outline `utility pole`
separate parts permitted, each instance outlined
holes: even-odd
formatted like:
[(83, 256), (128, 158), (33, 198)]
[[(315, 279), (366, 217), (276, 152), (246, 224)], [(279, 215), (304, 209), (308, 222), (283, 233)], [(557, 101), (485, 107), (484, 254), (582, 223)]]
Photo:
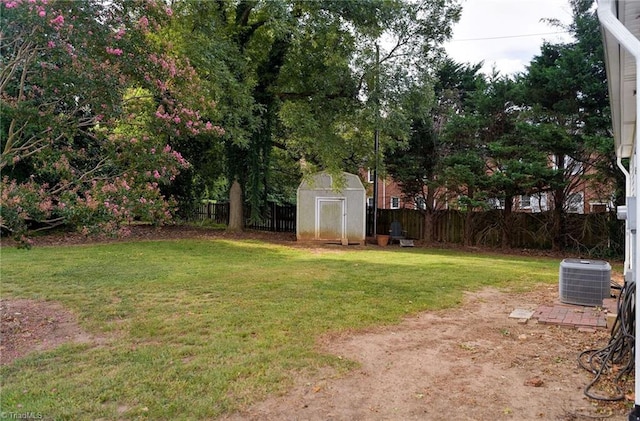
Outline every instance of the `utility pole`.
[(374, 96), (375, 106), (375, 114), (374, 147), (375, 162), (374, 163), (374, 179), (373, 188), (374, 192), (373, 197), (373, 234), (374, 238), (377, 237), (378, 199), (378, 178), (379, 156), (379, 94), (378, 96), (379, 88), (379, 47), (376, 43), (376, 54), (375, 77)]

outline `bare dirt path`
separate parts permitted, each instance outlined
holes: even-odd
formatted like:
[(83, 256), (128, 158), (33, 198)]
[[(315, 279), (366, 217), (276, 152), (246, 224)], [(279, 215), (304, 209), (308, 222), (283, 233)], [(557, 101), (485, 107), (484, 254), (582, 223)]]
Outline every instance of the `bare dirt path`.
[(604, 403), (587, 399), (582, 390), (593, 377), (577, 365), (578, 353), (589, 348), (606, 344), (608, 331), (580, 331), (570, 328), (538, 324), (532, 319), (525, 325), (507, 316), (516, 308), (534, 309), (539, 304), (553, 302), (558, 293), (555, 287), (541, 286), (531, 293), (515, 294), (489, 290), (467, 295), (464, 306), (451, 310), (424, 313), (392, 327), (340, 337), (324, 338), (319, 345), (323, 350), (360, 362), (360, 368), (341, 377), (330, 372), (318, 373), (315, 377), (298, 379), (295, 387), (287, 395), (270, 398), (226, 419), (231, 420), (460, 420), (591, 420), (596, 419), (625, 420), (630, 403)]

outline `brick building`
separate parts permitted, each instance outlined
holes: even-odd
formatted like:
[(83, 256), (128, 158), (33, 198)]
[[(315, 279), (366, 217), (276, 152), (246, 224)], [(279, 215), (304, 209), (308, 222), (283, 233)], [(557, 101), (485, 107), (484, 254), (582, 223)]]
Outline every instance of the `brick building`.
[[(568, 196), (565, 202), (565, 212), (570, 213), (577, 213), (581, 214), (606, 212), (615, 208), (612, 201), (613, 191), (612, 186), (595, 182), (588, 177), (593, 172), (583, 170), (580, 164), (565, 161), (565, 168), (568, 168), (574, 178), (570, 184)], [(390, 176), (378, 179), (378, 209), (417, 209), (420, 205), (411, 198), (407, 198), (403, 193), (399, 185)], [(536, 213), (543, 212), (553, 209), (553, 196), (551, 192), (545, 192), (533, 195), (522, 195), (514, 198), (514, 211), (519, 212)], [(442, 189), (435, 194), (435, 209), (442, 210), (457, 207), (457, 198), (451, 195)], [(365, 185), (368, 208), (373, 205), (374, 196), (373, 192), (374, 178), (372, 169), (361, 173)], [(494, 198), (488, 200), (489, 206), (495, 209), (502, 209), (505, 201)], [(550, 165), (553, 165), (553, 157), (550, 157)]]

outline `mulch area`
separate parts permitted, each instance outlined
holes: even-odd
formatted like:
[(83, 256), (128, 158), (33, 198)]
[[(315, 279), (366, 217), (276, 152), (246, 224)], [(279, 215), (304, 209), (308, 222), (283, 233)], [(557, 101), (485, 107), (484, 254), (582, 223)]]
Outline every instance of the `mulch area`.
[[(188, 225), (167, 225), (158, 227), (149, 225), (134, 225), (129, 228), (130, 234), (121, 237), (103, 236), (87, 236), (77, 232), (56, 232), (31, 237), (31, 243), (32, 247), (45, 246), (78, 245), (83, 244), (110, 243), (128, 241), (141, 241), (186, 239), (190, 238), (199, 239), (252, 239), (280, 243), (295, 243), (296, 237), (294, 233), (281, 233), (257, 231), (229, 232), (225, 230), (206, 228)], [(17, 246), (17, 242), (3, 236), (0, 240), (0, 246)]]
[[(330, 243), (314, 242), (300, 242), (296, 240), (296, 234), (253, 230), (247, 230), (240, 232), (231, 232), (224, 230), (181, 224), (159, 226), (159, 227), (141, 224), (129, 226), (129, 235), (122, 237), (100, 236), (87, 236), (77, 232), (49, 232), (31, 237), (31, 246), (55, 246), (121, 242), (126, 241), (141, 241), (186, 239), (190, 238), (201, 239), (257, 240), (297, 247), (313, 248), (324, 247), (340, 249), (370, 247), (379, 248), (374, 238), (367, 238), (366, 245), (362, 246), (342, 246), (334, 242)], [(557, 258), (559, 262), (566, 257), (583, 257), (572, 255), (566, 252), (559, 252), (548, 250), (487, 248), (483, 247), (468, 247), (458, 244), (448, 243), (426, 244), (419, 240), (414, 240), (414, 246), (437, 249), (453, 249), (475, 253), (505, 255), (514, 255)], [(0, 247), (14, 247), (19, 244), (9, 238), (0, 236)], [(399, 244), (385, 246), (391, 248), (401, 248)]]

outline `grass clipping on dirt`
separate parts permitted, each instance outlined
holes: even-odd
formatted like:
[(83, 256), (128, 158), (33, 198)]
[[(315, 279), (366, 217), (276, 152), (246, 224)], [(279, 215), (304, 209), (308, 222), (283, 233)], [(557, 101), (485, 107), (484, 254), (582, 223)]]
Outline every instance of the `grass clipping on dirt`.
[(51, 351), (33, 353), (2, 367), (2, 411), (20, 413), (41, 413), (55, 419), (131, 419), (141, 417), (152, 419), (209, 419), (228, 413), (290, 387), (290, 374), (329, 366), (340, 371), (353, 368), (356, 363), (317, 351), (316, 340), (324, 334), (395, 323), (422, 310), (448, 308), (461, 302), (463, 292), (487, 286), (525, 289), (540, 282), (557, 282), (558, 261), (550, 259), (506, 257), (420, 249), (308, 249), (250, 241), (209, 240), (176, 240), (36, 248), (31, 250), (2, 249), (2, 293), (6, 297), (56, 301), (74, 313), (85, 330), (99, 340), (92, 343), (63, 345)]

